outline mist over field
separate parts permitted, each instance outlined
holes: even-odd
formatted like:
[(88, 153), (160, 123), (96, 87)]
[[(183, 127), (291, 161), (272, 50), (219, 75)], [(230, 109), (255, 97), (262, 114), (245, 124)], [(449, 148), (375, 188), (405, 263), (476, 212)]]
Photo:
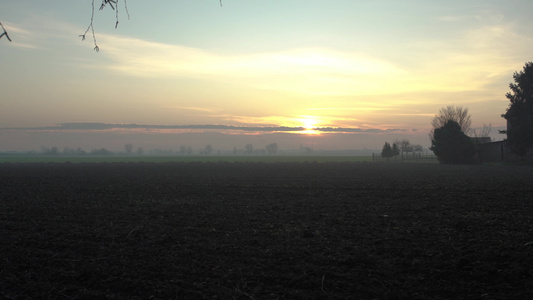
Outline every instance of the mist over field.
[[(43, 148), (49, 148), (56, 147), (60, 152), (65, 148), (80, 148), (86, 151), (103, 148), (115, 152), (123, 152), (125, 144), (132, 144), (134, 149), (142, 148), (145, 155), (154, 150), (173, 151), (179, 151), (180, 147), (190, 147), (196, 152), (211, 144), (214, 154), (243, 150), (247, 144), (252, 144), (255, 149), (264, 149), (268, 144), (276, 143), (280, 152), (299, 151), (303, 149), (309, 149), (315, 152), (330, 151), (360, 150), (374, 152), (380, 151), (384, 142), (407, 139), (413, 144), (421, 144), (426, 151), (430, 143), (427, 130), (391, 130), (369, 129), (339, 128), (316, 128), (308, 129), (301, 127), (244, 127), (213, 125), (152, 125), (85, 123), (70, 123), (52, 126), (25, 128), (0, 129), (0, 152), (19, 151), (39, 151)], [(504, 137), (496, 133), (498, 128), (494, 128), (492, 134), (493, 140), (500, 140)]]

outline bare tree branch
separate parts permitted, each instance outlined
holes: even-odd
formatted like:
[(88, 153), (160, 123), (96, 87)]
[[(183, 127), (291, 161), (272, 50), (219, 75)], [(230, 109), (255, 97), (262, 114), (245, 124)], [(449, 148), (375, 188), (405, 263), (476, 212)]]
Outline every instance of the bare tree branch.
[(3, 31), (2, 35), (1, 33), (0, 35), (0, 39), (5, 36), (9, 41), (9, 42), (13, 42), (12, 41), (4, 27), (0, 21), (0, 26)]
[(483, 125), (483, 128), (479, 134), (474, 128), (472, 131), (472, 136), (474, 139), (474, 143), (479, 143), (483, 142), (483, 139), (486, 138), (490, 138), (490, 133), (492, 129), (492, 126), (490, 122), (488, 125), (486, 124)]
[[(87, 28), (83, 34), (79, 35), (83, 42), (86, 38), (87, 34), (91, 31), (93, 39), (94, 45), (94, 50), (98, 52), (99, 51), (99, 47), (97, 43), (94, 27), (95, 4), (95, 0), (92, 0), (91, 5), (92, 3), (91, 15), (90, 22)], [(103, 0), (98, 10), (103, 10), (108, 4), (116, 13), (116, 19), (115, 28), (117, 28), (119, 24), (119, 0)], [(3, 31), (0, 35), (0, 39), (5, 36), (11, 43), (12, 41), (10, 37), (4, 27), (0, 21), (0, 26)], [(123, 0), (125, 10), (129, 21), (130, 17), (127, 4), (127, 0)], [(222, 6), (222, 0), (219, 0), (220, 6)]]
[[(86, 30), (84, 34), (80, 35), (83, 41), (84, 40), (85, 40), (87, 33), (91, 30), (95, 47), (94, 46), (94, 50), (98, 52), (99, 51), (99, 47), (97, 43), (94, 28), (95, 0), (92, 0), (92, 4), (91, 19), (89, 25)], [(99, 8), (99, 10), (103, 10), (108, 4), (116, 13), (116, 19), (115, 28), (117, 28), (119, 23), (119, 7), (118, 2), (121, 0), (102, 0), (102, 2)], [(127, 5), (127, 0), (122, 0), (124, 1), (124, 6), (129, 20), (131, 18), (130, 17)]]
[(92, 0), (92, 11), (90, 23), (84, 34), (78, 36), (82, 38), (82, 41), (85, 40), (87, 34), (89, 30), (92, 30), (92, 34), (94, 42), (95, 47), (94, 50), (98, 52), (99, 51), (99, 47), (98, 47), (94, 30), (93, 22), (94, 20), (94, 0)]
[(461, 126), (461, 130), (466, 134), (470, 130), (471, 122), (471, 116), (470, 116), (467, 108), (460, 106), (448, 106), (440, 109), (439, 114), (434, 117), (431, 123), (434, 129), (440, 128), (444, 126), (450, 119), (456, 122)]

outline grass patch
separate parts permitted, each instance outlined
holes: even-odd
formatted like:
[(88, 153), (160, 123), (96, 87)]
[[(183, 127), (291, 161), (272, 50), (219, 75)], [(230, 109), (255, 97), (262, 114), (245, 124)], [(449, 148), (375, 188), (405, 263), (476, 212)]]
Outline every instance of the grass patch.
[(0, 156), (0, 162), (5, 163), (108, 163), (131, 162), (148, 162), (155, 163), (178, 162), (260, 162), (264, 163), (285, 162), (315, 162), (319, 163), (332, 162), (372, 162), (372, 156), (105, 156), (101, 157), (91, 156), (82, 156), (74, 157), (62, 156)]

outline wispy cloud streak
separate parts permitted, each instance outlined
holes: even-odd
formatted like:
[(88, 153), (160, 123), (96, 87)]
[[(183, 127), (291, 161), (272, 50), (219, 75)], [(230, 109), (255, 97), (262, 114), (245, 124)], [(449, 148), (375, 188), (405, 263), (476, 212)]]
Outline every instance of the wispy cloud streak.
[[(22, 130), (45, 131), (101, 131), (121, 129), (132, 130), (208, 130), (223, 131), (260, 132), (302, 132), (310, 129), (303, 127), (277, 126), (243, 126), (221, 125), (164, 125), (130, 124), (91, 123), (62, 123), (52, 126), (30, 127), (4, 128), (0, 130)], [(405, 129), (354, 128), (330, 127), (317, 127), (312, 129), (317, 132), (346, 133), (373, 133), (386, 132), (405, 131)]]

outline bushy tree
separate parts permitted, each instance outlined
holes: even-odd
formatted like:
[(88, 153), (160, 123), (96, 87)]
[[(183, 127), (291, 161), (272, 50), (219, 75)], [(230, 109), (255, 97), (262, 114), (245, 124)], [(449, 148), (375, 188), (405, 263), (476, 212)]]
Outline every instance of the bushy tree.
[(394, 156), (394, 154), (393, 150), (391, 146), (388, 142), (385, 142), (385, 143), (382, 149), (381, 156), (387, 159), (388, 162), (389, 158)]
[(510, 102), (509, 106), (505, 114), (501, 116), (507, 120), (507, 130), (502, 132), (507, 134), (506, 143), (512, 151), (524, 158), (533, 145), (533, 62), (527, 62), (521, 72), (515, 72), (513, 76), (514, 82), (509, 85), (511, 92), (507, 93), (506, 96)]
[(461, 130), (461, 126), (456, 121), (450, 120), (444, 126), (434, 129), (430, 150), (432, 150), (441, 163), (467, 163), (472, 161), (472, 158), (475, 154), (475, 147), (473, 141)]

